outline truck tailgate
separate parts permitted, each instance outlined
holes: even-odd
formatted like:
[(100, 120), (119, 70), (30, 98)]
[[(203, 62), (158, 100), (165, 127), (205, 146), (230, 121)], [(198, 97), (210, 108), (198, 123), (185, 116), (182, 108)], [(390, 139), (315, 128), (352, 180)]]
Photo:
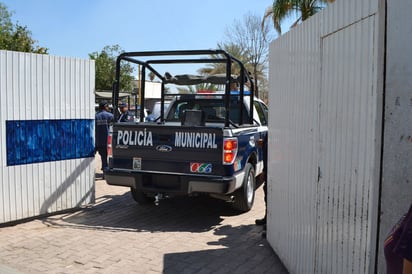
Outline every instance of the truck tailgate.
[(115, 124), (113, 128), (113, 136), (112, 141), (113, 157), (111, 161), (111, 168), (118, 169), (127, 169), (135, 171), (150, 171), (166, 173), (175, 173), (221, 175), (225, 173), (222, 163), (222, 157), (223, 129), (220, 127), (193, 127), (159, 124), (150, 124), (146, 123), (134, 124)]

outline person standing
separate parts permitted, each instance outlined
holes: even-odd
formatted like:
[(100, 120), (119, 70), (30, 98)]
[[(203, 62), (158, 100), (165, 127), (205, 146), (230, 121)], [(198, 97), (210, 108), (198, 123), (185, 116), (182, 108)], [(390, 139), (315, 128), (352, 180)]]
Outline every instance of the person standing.
[(107, 161), (108, 153), (107, 148), (108, 144), (109, 124), (113, 122), (114, 116), (109, 110), (109, 106), (107, 102), (104, 101), (99, 103), (99, 112), (96, 114), (95, 119), (96, 126), (95, 129), (95, 150), (100, 154), (101, 158), (102, 166), (101, 170), (105, 170), (108, 166), (108, 159)]
[(412, 205), (411, 203), (409, 210), (398, 222), (393, 228), (386, 239), (384, 243), (384, 251), (387, 269), (387, 274), (412, 274)]
[(119, 105), (119, 107), (121, 114), (119, 118), (118, 122), (127, 122), (132, 121), (134, 120), (133, 116), (134, 117), (132, 113), (130, 113), (128, 109), (128, 105), (124, 102), (120, 102)]
[(265, 208), (265, 214), (263, 218), (261, 219), (256, 219), (255, 222), (256, 225), (263, 226), (263, 230), (262, 235), (263, 238), (266, 238), (266, 234), (267, 216), (267, 180), (268, 150), (268, 135), (267, 133), (264, 137), (262, 145), (263, 159), (263, 165), (264, 165), (263, 169), (263, 173), (261, 174), (261, 178), (259, 178), (263, 183), (264, 196)]

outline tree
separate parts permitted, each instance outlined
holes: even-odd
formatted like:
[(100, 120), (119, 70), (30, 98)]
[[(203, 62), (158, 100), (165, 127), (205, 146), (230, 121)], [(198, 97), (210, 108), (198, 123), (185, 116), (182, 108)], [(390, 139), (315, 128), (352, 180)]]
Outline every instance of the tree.
[(281, 28), (281, 24), (284, 19), (290, 16), (294, 13), (296, 13), (298, 18), (292, 25), (292, 27), (298, 24), (299, 22), (304, 21), (325, 7), (330, 3), (334, 2), (334, 0), (274, 0), (273, 5), (266, 10), (262, 23), (262, 29), (265, 25), (265, 21), (271, 18), (275, 29), (278, 33), (280, 35), (282, 31)]
[[(105, 46), (101, 52), (94, 52), (89, 55), (90, 59), (95, 60), (95, 66), (96, 70), (95, 75), (95, 86), (96, 90), (111, 90), (113, 84), (115, 80), (116, 64), (116, 60), (119, 55), (124, 52), (119, 45), (114, 45), (110, 46)], [(134, 69), (130, 64), (122, 63), (120, 71), (120, 90), (128, 92), (133, 92), (133, 78), (132, 74)]]
[[(268, 27), (261, 27), (261, 19), (257, 16), (249, 13), (243, 16), (243, 21), (236, 20), (231, 26), (227, 27), (225, 32), (226, 38), (225, 42), (218, 44), (219, 48), (223, 49), (244, 63), (246, 68), (253, 78), (255, 89), (255, 95), (259, 97), (260, 88), (264, 86), (262, 82), (267, 81), (266, 72), (266, 66), (268, 59), (270, 32)], [(225, 64), (213, 64), (213, 66), (201, 70), (201, 72), (210, 74), (217, 73), (225, 73)], [(236, 74), (238, 74), (235, 67), (231, 70)]]
[(203, 83), (201, 84), (196, 85), (192, 85), (185, 87), (177, 87), (177, 90), (179, 94), (194, 94), (201, 91), (206, 92), (214, 92), (218, 90), (217, 86), (213, 84), (207, 83)]
[[(244, 63), (245, 63), (246, 59), (244, 52), (240, 46), (232, 43), (223, 43), (225, 44), (218, 43), (217, 48), (220, 49), (224, 50), (234, 57), (240, 60)], [(226, 63), (211, 63), (204, 67), (198, 70), (199, 73), (203, 75), (224, 74), (226, 73)], [(234, 74), (239, 74), (240, 70), (238, 66), (232, 65), (231, 70), (233, 75)], [(218, 56), (214, 54), (213, 54), (209, 57), (212, 59), (217, 59), (221, 56)]]
[(0, 49), (7, 50), (36, 53), (43, 54), (47, 54), (48, 49), (37, 45), (37, 41), (32, 38), (32, 34), (30, 30), (28, 30), (27, 26), (22, 26), (17, 23), (13, 24), (11, 19), (12, 13), (8, 11), (7, 7), (4, 4), (0, 3)]

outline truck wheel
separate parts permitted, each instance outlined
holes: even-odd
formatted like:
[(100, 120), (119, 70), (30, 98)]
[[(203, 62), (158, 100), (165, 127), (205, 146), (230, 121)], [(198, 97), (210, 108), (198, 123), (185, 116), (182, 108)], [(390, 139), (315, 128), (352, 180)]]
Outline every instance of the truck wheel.
[(254, 202), (255, 190), (255, 172), (253, 166), (249, 163), (248, 162), (245, 168), (245, 176), (243, 180), (242, 187), (235, 191), (234, 195), (235, 197), (233, 207), (238, 210), (245, 212), (249, 211), (252, 207)]
[(142, 192), (132, 187), (131, 188), (131, 194), (133, 198), (137, 203), (142, 205), (154, 202), (154, 199), (149, 197)]

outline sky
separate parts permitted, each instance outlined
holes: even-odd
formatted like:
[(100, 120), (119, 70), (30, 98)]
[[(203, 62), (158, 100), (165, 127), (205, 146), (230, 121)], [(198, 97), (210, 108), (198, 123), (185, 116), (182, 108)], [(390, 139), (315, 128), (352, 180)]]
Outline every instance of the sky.
[(172, 1), (158, 0), (27, 0), (0, 0), (13, 13), (12, 21), (27, 27), (32, 33), (32, 37), (38, 41), (38, 46), (49, 48), (49, 54), (68, 57), (87, 58), (89, 53), (98, 52), (102, 50), (104, 46), (118, 44), (126, 51), (169, 50), (215, 49), (218, 43), (225, 40), (225, 32), (227, 28), (242, 20), (245, 15), (249, 13), (262, 17), (267, 7), (272, 4), (272, 0), (206, 0), (176, 0)]

